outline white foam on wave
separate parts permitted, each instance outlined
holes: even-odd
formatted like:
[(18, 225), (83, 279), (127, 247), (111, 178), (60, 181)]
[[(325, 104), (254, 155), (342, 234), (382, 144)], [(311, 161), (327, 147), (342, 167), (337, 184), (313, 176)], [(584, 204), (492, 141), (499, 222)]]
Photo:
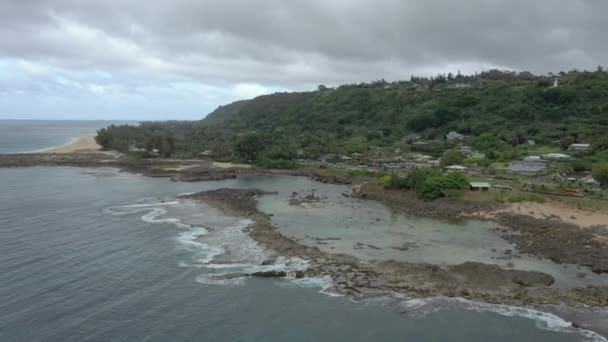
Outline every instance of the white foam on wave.
[(333, 287), (333, 278), (329, 275), (323, 275), (325, 276), (312, 277), (308, 277), (296, 279), (292, 279), (291, 282), (301, 287), (306, 288), (320, 288), (319, 293), (329, 296), (334, 297), (343, 297), (344, 295), (340, 293), (331, 290)]
[[(285, 279), (290, 281), (303, 283), (304, 279), (311, 279), (311, 284), (315, 278), (296, 278), (296, 272), (306, 270), (309, 266), (309, 262), (300, 258), (292, 258), (278, 257), (273, 263), (267, 264), (261, 264), (261, 260), (256, 262), (248, 263), (241, 262), (239, 263), (210, 263), (203, 266), (208, 272), (198, 277), (197, 281), (206, 284), (216, 284), (229, 285), (242, 284), (242, 281), (254, 273), (261, 272), (282, 271), (286, 273)], [(325, 283), (317, 282), (320, 286)]]
[(178, 234), (177, 240), (186, 251), (193, 253), (193, 259), (198, 262), (207, 263), (211, 262), (215, 257), (225, 251), (220, 247), (211, 246), (197, 240), (202, 236), (208, 234), (208, 232), (205, 228), (199, 227), (195, 227)]
[(577, 333), (582, 335), (589, 341), (608, 342), (606, 338), (594, 332), (573, 327), (571, 323), (553, 314), (525, 307), (520, 307), (502, 304), (493, 304), (474, 301), (462, 298), (435, 297), (423, 299), (415, 298), (399, 301), (399, 308), (402, 313), (406, 313), (410, 315), (422, 317), (442, 309), (446, 309), (451, 307), (478, 312), (489, 312), (508, 317), (518, 317), (533, 320), (538, 328), (556, 332)]
[[(156, 224), (162, 223), (174, 225), (184, 230), (178, 234), (176, 239), (182, 248), (191, 253), (193, 258), (198, 263), (208, 263), (216, 256), (224, 251), (219, 247), (211, 246), (197, 240), (202, 236), (208, 234), (208, 230), (204, 227), (190, 224), (183, 223), (181, 219), (173, 217), (162, 217), (168, 213), (166, 207), (175, 207), (183, 204), (182, 202), (173, 200), (169, 201), (165, 200), (159, 202), (157, 198), (147, 198), (140, 200), (145, 203), (134, 204), (110, 207), (105, 209), (104, 212), (109, 214), (118, 216), (125, 215), (131, 215), (146, 212), (140, 217), (143, 221)], [(188, 264), (181, 260), (178, 266), (183, 267)]]
[[(322, 275), (314, 277), (296, 278), (296, 272), (308, 269), (309, 261), (299, 258), (277, 257), (262, 247), (245, 232), (246, 228), (254, 222), (249, 219), (243, 219), (224, 217), (218, 212), (199, 203), (189, 200), (171, 198), (163, 200), (156, 198), (144, 198), (134, 204), (110, 207), (103, 211), (109, 214), (114, 215), (132, 215), (142, 213), (141, 220), (150, 223), (157, 224), (162, 223), (171, 224), (181, 229), (176, 239), (182, 249), (190, 252), (191, 262), (181, 261), (177, 264), (180, 268), (194, 266), (206, 270), (195, 278), (197, 282), (209, 285), (240, 285), (252, 274), (258, 272), (281, 271), (286, 273), (285, 279), (298, 286), (312, 288), (320, 288), (320, 292), (330, 296), (343, 296), (330, 290), (333, 286), (332, 279), (329, 275)], [(273, 263), (265, 263), (271, 259)]]

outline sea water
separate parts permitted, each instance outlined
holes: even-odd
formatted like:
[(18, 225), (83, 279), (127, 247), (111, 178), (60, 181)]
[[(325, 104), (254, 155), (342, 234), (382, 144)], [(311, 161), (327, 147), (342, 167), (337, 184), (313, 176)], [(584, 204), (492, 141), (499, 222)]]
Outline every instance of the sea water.
[(43, 150), (68, 144), (74, 141), (79, 137), (84, 136), (94, 136), (98, 130), (113, 124), (138, 124), (133, 122), (105, 121), (86, 121), (32, 120), (0, 120), (0, 153), (17, 153), (34, 152)]
[(242, 231), (249, 222), (244, 218), (228, 217), (209, 206), (180, 198), (179, 194), (224, 187), (265, 187), (288, 191), (284, 178), (274, 180), (268, 177), (197, 183), (173, 183), (165, 179), (148, 178), (119, 172), (111, 169), (51, 168), (28, 168), (24, 169), (0, 169), (0, 334), (0, 341), (339, 341), (568, 341), (603, 340), (600, 336), (570, 327), (569, 323), (555, 316), (527, 309), (484, 304), (455, 299), (410, 299), (398, 296), (379, 298), (356, 303), (346, 298), (323, 293), (324, 279), (286, 280), (245, 278), (232, 282), (211, 281), (218, 275), (265, 266), (298, 269), (307, 266), (304, 260), (284, 259), (271, 266), (258, 263), (269, 255)]

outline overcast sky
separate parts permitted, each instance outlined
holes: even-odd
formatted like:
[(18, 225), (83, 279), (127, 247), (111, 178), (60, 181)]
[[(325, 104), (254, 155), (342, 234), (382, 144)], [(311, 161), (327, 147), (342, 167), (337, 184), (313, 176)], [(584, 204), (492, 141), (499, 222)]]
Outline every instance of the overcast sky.
[(276, 91), (309, 90), (320, 84), (333, 85), (381, 79), (393, 80), (408, 79), (411, 74), (427, 75), (450, 71), (468, 73), (496, 67), (545, 73), (576, 68), (593, 69), (600, 64), (608, 64), (608, 0), (301, 0), (179, 0), (165, 1), (137, 0), (1, 0), (0, 8), (0, 118), (23, 119), (200, 119), (219, 105)]

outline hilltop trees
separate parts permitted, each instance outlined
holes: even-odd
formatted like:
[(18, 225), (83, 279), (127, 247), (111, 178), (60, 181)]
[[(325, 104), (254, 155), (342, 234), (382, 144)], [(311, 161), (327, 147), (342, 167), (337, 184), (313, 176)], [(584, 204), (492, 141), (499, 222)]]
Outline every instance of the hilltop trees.
[(608, 189), (608, 162), (604, 162), (595, 166), (592, 170), (592, 174), (593, 178), (599, 182), (604, 189)]
[[(218, 151), (225, 156), (234, 154), (241, 159), (254, 161), (261, 157), (272, 159), (295, 159), (297, 150), (310, 157), (317, 157), (327, 154), (341, 154), (362, 153), (366, 155), (378, 155), (385, 151), (410, 151), (415, 143), (428, 143), (426, 152), (438, 157), (445, 146), (433, 148), (446, 133), (454, 131), (467, 135), (472, 147), (493, 161), (508, 160), (526, 148), (525, 141), (534, 140), (537, 145), (552, 145), (566, 137), (562, 142), (564, 147), (573, 141), (593, 144), (593, 155), (598, 155), (607, 144), (599, 143), (608, 128), (608, 74), (603, 69), (592, 72), (576, 71), (560, 73), (559, 85), (553, 88), (553, 79), (558, 76), (535, 76), (528, 72), (516, 73), (493, 69), (476, 75), (448, 74), (427, 78), (414, 76), (408, 81), (389, 82), (381, 80), (368, 83), (348, 84), (332, 88), (320, 86), (317, 91), (290, 93), (282, 92), (221, 106), (202, 121), (146, 123), (128, 128), (117, 126), (99, 131), (97, 139), (104, 148), (125, 151), (132, 147), (144, 148), (146, 136), (155, 131), (169, 132), (173, 138), (175, 151), (183, 155), (197, 155), (203, 151)], [(416, 132), (416, 141), (404, 138)], [(592, 164), (608, 159), (600, 156)]]
[(170, 133), (162, 131), (157, 131), (146, 134), (144, 140), (144, 146), (147, 152), (151, 152), (157, 150), (159, 155), (163, 157), (169, 157), (174, 153), (175, 149), (175, 139)]
[(440, 160), (440, 165), (443, 167), (454, 165), (462, 164), (465, 158), (464, 157), (459, 151), (454, 150), (450, 150), (443, 155)]
[(263, 150), (265, 146), (261, 136), (256, 133), (248, 133), (237, 136), (234, 146), (234, 150), (236, 155), (246, 160), (250, 161), (254, 161)]

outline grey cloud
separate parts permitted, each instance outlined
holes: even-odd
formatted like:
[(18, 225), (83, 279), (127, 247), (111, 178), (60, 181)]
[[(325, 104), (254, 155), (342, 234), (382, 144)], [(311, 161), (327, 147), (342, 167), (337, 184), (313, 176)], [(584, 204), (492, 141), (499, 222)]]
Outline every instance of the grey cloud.
[(402, 79), (416, 73), (442, 71), (448, 66), (467, 68), (498, 66), (544, 73), (575, 68), (592, 68), (608, 60), (608, 49), (604, 36), (608, 29), (608, 2), (591, 0), (570, 1), (566, 0), (474, 0), (466, 1), (438, 0), (416, 1), (411, 0), (259, 1), (236, 0), (228, 1), (179, 0), (173, 1), (80, 1), (76, 0), (34, 1), (5, 0), (0, 5), (0, 57), (26, 59), (70, 69), (99, 69), (129, 77), (157, 80), (191, 80), (209, 83), (234, 82), (256, 82), (294, 88), (306, 87), (318, 83), (355, 82), (380, 78)]

